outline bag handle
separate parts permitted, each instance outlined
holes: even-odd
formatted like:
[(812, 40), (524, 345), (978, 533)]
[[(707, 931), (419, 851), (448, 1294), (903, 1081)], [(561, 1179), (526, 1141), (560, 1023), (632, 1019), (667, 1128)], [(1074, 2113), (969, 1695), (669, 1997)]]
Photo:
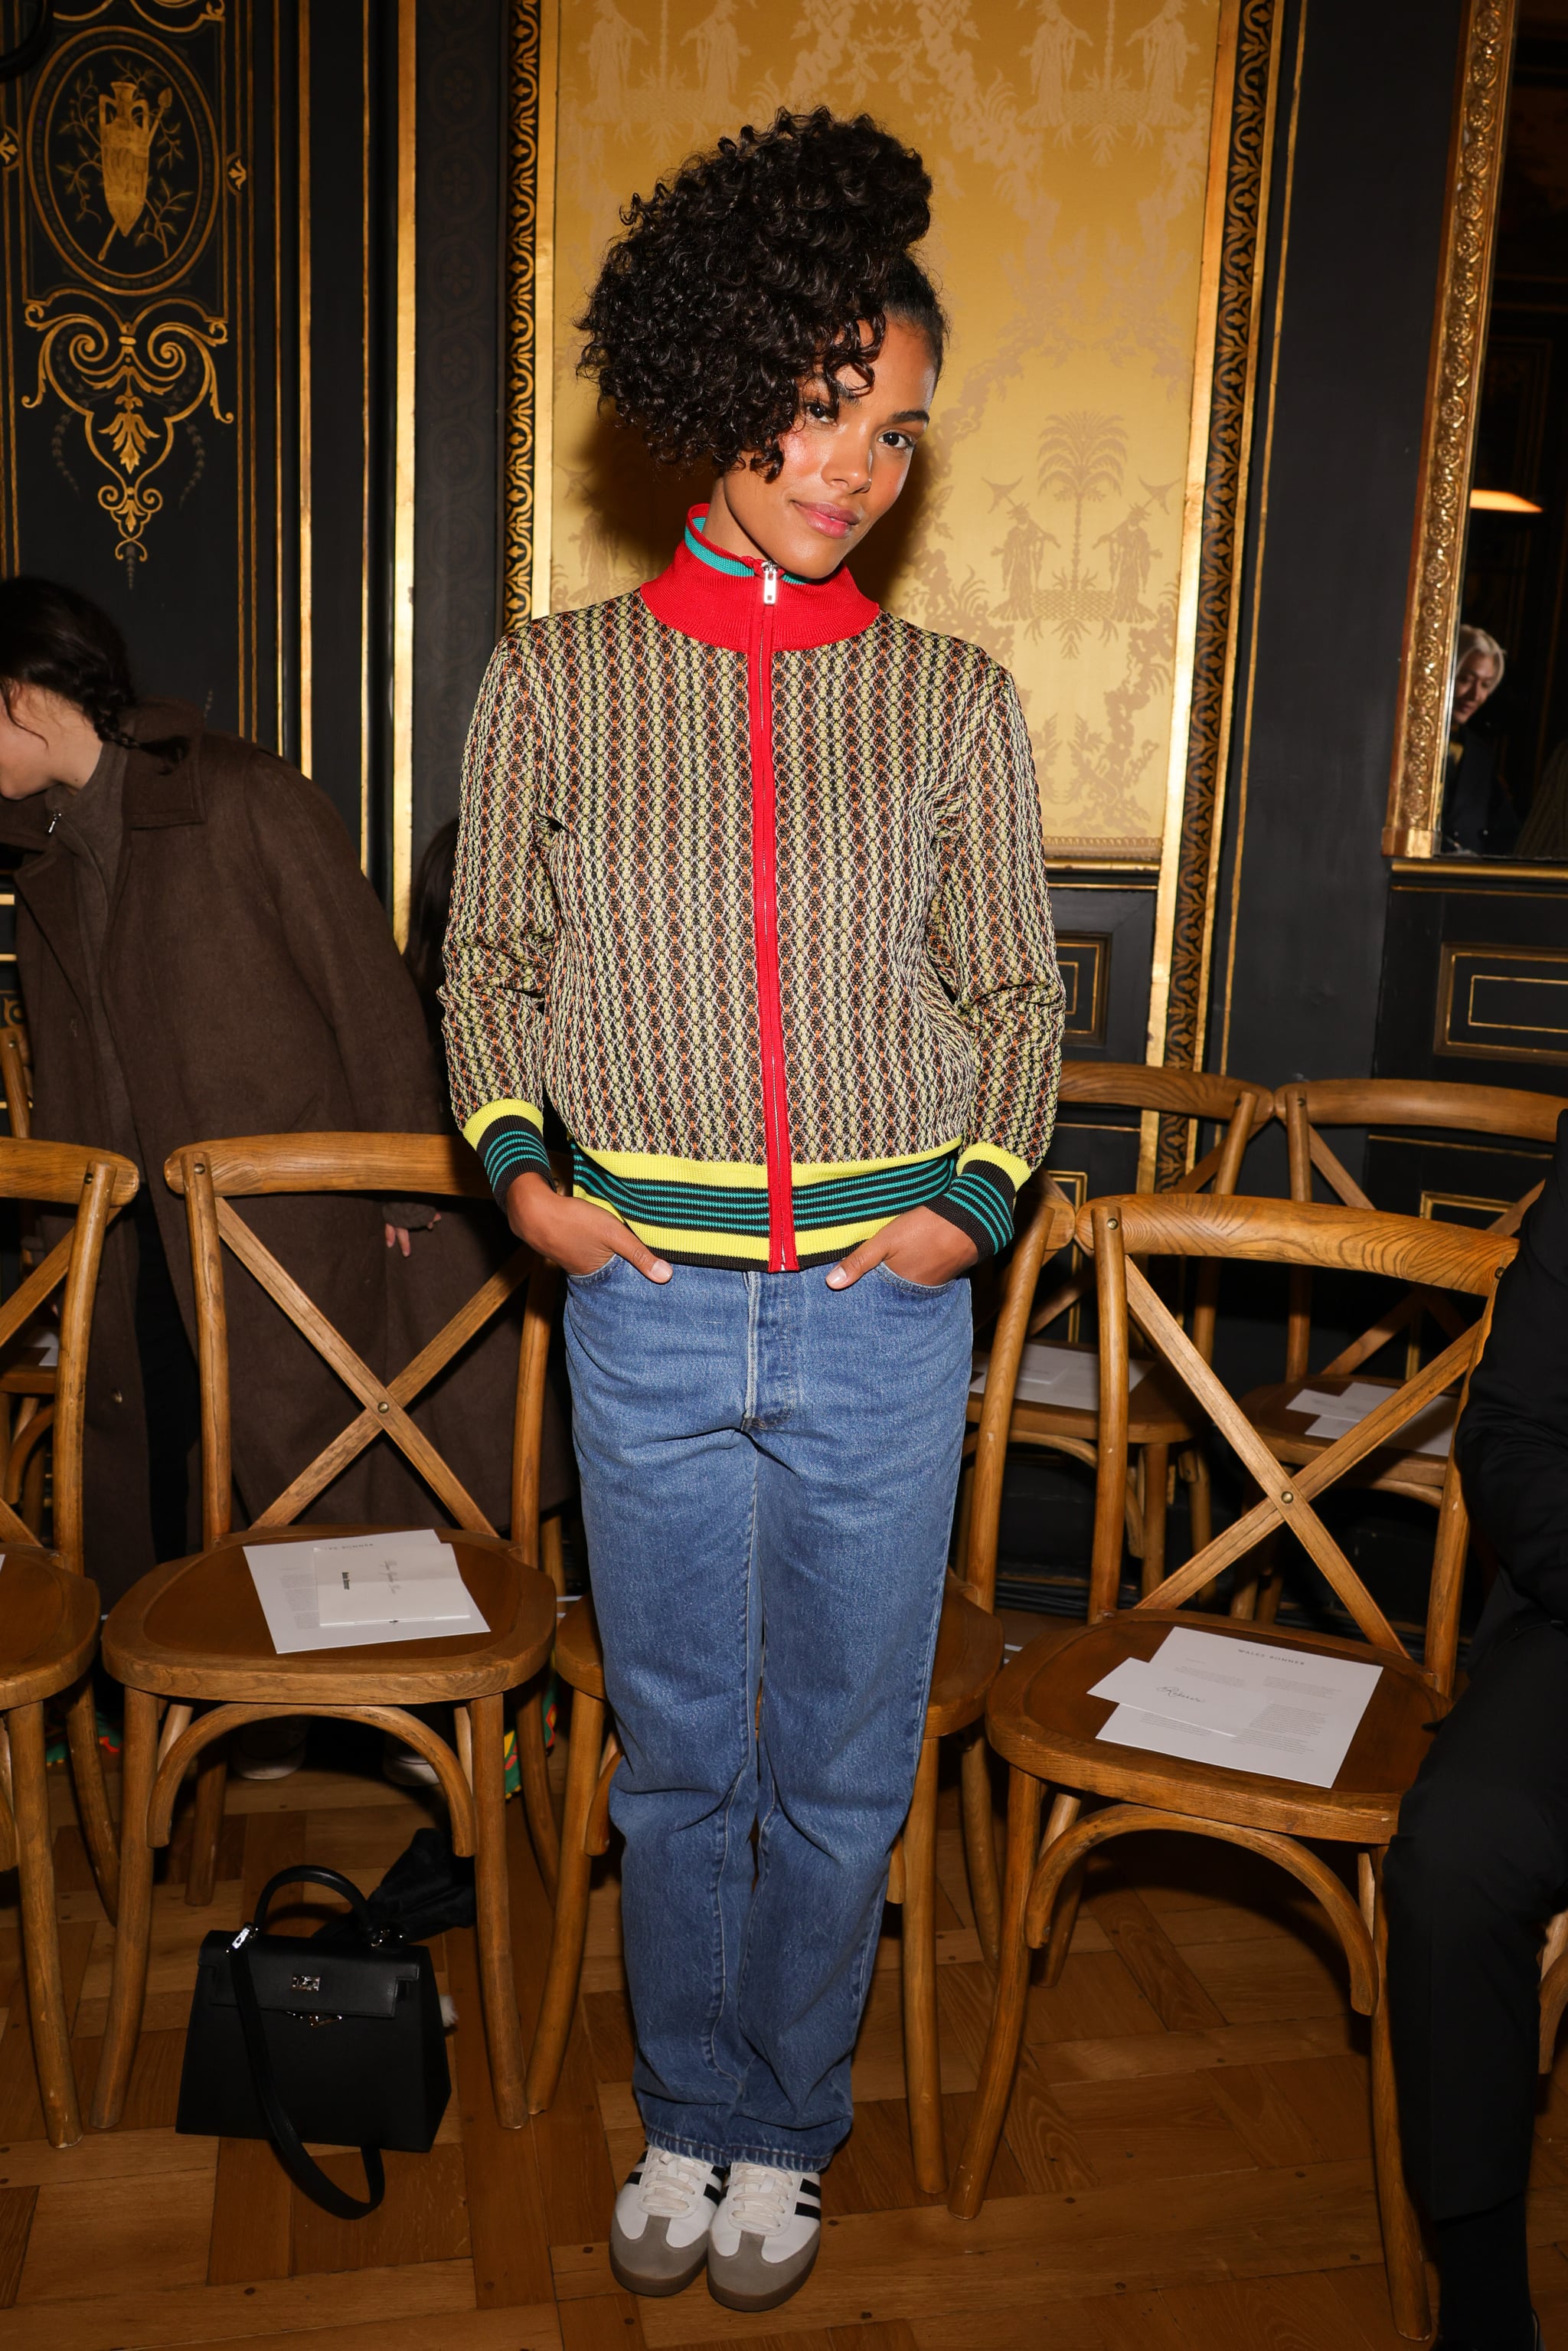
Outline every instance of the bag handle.
[(265, 1931), (269, 1907), (275, 1894), (284, 1886), (306, 1882), (322, 1886), (346, 1898), (367, 1940), (375, 1941), (377, 1932), (365, 1898), (352, 1881), (340, 1872), (323, 1865), (302, 1864), (277, 1871), (264, 1886), (258, 1897), (250, 1930), (258, 1935)]
[[(366, 2217), (382, 2203), (386, 2189), (381, 2151), (372, 2146), (360, 2148), (370, 2196), (362, 2201), (340, 2189), (307, 2152), (284, 2107), (276, 2085), (250, 1966), (250, 1946), (257, 1931), (254, 1928), (243, 1929), (229, 1949), (230, 1970), (255, 2091), (277, 2155), (297, 2188), (334, 2216), (350, 2220)], [(333, 1879), (352, 1893), (350, 1883), (334, 1872), (310, 1869), (282, 1872), (265, 1887), (258, 1907), (259, 1918), (276, 1885), (301, 1876)]]

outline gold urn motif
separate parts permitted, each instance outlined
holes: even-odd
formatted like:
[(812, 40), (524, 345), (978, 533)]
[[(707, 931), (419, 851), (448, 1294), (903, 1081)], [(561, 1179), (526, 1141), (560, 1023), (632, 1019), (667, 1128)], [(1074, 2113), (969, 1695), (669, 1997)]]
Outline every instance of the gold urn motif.
[(132, 80), (118, 79), (111, 83), (111, 95), (99, 95), (99, 162), (105, 198), (112, 224), (98, 258), (102, 262), (116, 234), (128, 238), (146, 204), (152, 147), (173, 93), (167, 89), (160, 93), (155, 110)]

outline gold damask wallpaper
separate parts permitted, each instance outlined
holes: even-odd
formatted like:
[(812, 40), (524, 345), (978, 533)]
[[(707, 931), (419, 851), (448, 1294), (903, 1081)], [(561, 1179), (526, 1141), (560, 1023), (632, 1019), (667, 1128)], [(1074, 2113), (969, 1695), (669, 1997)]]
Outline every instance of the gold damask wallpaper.
[(705, 486), (662, 478), (576, 379), (574, 317), (626, 196), (722, 132), (786, 104), (869, 110), (924, 153), (936, 184), (935, 226), (925, 252), (953, 317), (955, 335), (934, 425), (904, 501), (854, 566), (862, 586), (916, 622), (980, 641), (1017, 676), (1032, 736), (1048, 832), (1056, 856), (1158, 859), (1165, 812), (1177, 593), (1219, 0), (561, 0), (555, 214), (556, 282), (552, 602), (575, 607), (622, 590), (663, 567), (685, 507)]

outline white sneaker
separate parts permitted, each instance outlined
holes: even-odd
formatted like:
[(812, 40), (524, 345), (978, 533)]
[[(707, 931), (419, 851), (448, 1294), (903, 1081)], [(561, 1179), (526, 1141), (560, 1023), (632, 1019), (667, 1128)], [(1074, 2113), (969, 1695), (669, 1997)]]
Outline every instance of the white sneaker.
[(730, 2167), (726, 2192), (710, 2228), (707, 2260), (709, 2291), (722, 2305), (742, 2312), (768, 2312), (789, 2299), (805, 2281), (814, 2264), (821, 2242), (821, 2184), (819, 2173), (779, 2169), (756, 2163), (737, 2161)]
[(247, 1725), (230, 1736), (229, 1768), (235, 1777), (250, 1782), (272, 1781), (293, 1775), (306, 1761), (308, 1724), (308, 1717), (267, 1718)]
[(723, 2193), (722, 2174), (702, 2159), (649, 2146), (618, 2195), (611, 2231), (610, 2262), (616, 2280), (628, 2292), (663, 2297), (679, 2293), (697, 2276), (706, 2262), (709, 2231)]

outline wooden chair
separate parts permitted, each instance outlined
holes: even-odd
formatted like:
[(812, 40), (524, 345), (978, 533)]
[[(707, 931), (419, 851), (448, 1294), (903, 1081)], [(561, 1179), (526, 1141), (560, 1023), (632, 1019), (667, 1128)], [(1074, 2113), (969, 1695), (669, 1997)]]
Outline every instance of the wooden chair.
[[(1060, 1971), (1071, 1934), (1075, 1882), (1089, 1852), (1115, 1837), (1146, 1829), (1207, 1835), (1270, 1857), (1319, 1900), (1347, 1957), (1353, 2006), (1371, 2017), (1376, 2175), (1396, 2325), (1413, 2339), (1426, 2335), (1428, 2318), (1418, 2235), (1402, 2175), (1384, 1989), (1385, 1929), (1380, 1894), (1381, 1858), (1453, 1686), (1468, 1521), (1457, 1470), (1449, 1463), (1437, 1527), (1422, 1663), (1414, 1660), (1315, 1511), (1314, 1501), (1472, 1364), (1486, 1339), (1495, 1283), (1517, 1246), (1510, 1238), (1369, 1211), (1270, 1201), (1143, 1196), (1097, 1201), (1079, 1217), (1079, 1238), (1093, 1251), (1101, 1326), (1102, 1437), (1088, 1625), (1049, 1629), (1004, 1669), (988, 1706), (988, 1736), (1011, 1768), (1001, 1966), (982, 2077), (950, 2203), (960, 2218), (978, 2211), (1005, 2116), (1023, 2027), (1031, 1948), (1049, 1942), (1048, 1981)], [(1145, 1253), (1359, 1270), (1484, 1299), (1482, 1316), (1371, 1416), (1298, 1471), (1281, 1467), (1136, 1267)], [(1384, 1670), (1333, 1788), (1326, 1789), (1099, 1741), (1111, 1706), (1087, 1693), (1123, 1659), (1151, 1657), (1172, 1627), (1186, 1623), (1218, 1639), (1244, 1637), (1365, 1660), (1369, 1653)], [(1124, 1517), (1129, 1313), (1258, 1482), (1262, 1499), (1132, 1610), (1118, 1611)], [(1279, 1526), (1297, 1536), (1364, 1637), (1364, 1643), (1180, 1613), (1208, 1582)], [(1301, 1838), (1343, 1843), (1359, 1849), (1359, 1901)], [(1040, 1847), (1040, 1804), (1048, 1782), (1059, 1790)], [(1081, 1820), (1085, 1797), (1100, 1807)]]
[[(0, 1494), (33, 1526), (41, 1522), (47, 1461), (43, 1442), (52, 1425), (57, 1335), (47, 1321), (39, 1320), (27, 1331), (19, 1332), (0, 1373)], [(24, 1141), (31, 1136), (32, 1065), (26, 1028), (15, 1023), (0, 1027), (0, 1081), (11, 1137)], [(22, 1238), (21, 1260), (24, 1271), (29, 1270), (38, 1256), (26, 1232)]]
[[(455, 1136), (301, 1134), (196, 1144), (172, 1155), (164, 1176), (186, 1200), (195, 1281), (203, 1441), (204, 1551), (147, 1575), (116, 1606), (105, 1629), (104, 1657), (127, 1689), (120, 1918), (107, 2026), (91, 2118), (110, 2128), (121, 2114), (137, 2040), (147, 1972), (154, 1848), (168, 1842), (173, 1801), (189, 1767), (197, 1764), (193, 1864), (209, 1888), (224, 1804), (223, 1740), (232, 1729), (266, 1718), (304, 1715), (354, 1719), (394, 1734), (434, 1765), (449, 1811), (455, 1850), (476, 1856), (481, 1991), (497, 2115), (507, 2128), (525, 2121), (521, 2040), (512, 1972), (504, 1822), (504, 1695), (536, 1677), (547, 1661), (555, 1627), (556, 1592), (537, 1566), (539, 1432), (554, 1273), (520, 1248), (397, 1375), (382, 1381), (337, 1333), (232, 1205), (236, 1199), (282, 1193), (488, 1197), (479, 1164)], [(491, 1628), (487, 1634), (277, 1656), (244, 1556), (246, 1543), (305, 1541), (362, 1530), (293, 1524), (317, 1494), (379, 1436), (397, 1445), (450, 1517), (464, 1579)], [(343, 1430), (247, 1530), (232, 1530), (229, 1373), (224, 1250), (230, 1250), (350, 1390), (360, 1407)], [(529, 1288), (520, 1352), (514, 1441), (511, 1544), (502, 1541), (407, 1410), (429, 1383), (526, 1281)], [(516, 1722), (525, 1797), (542, 1865), (553, 1867), (555, 1842), (537, 1706), (520, 1707)], [(456, 1706), (456, 1750), (407, 1708), (444, 1702)]]
[[(916, 2181), (925, 2192), (938, 2193), (947, 2184), (940, 2087), (936, 1942), (936, 1844), (939, 1740), (977, 1721), (1002, 1658), (1003, 1635), (988, 1603), (949, 1574), (946, 1580), (915, 1787), (905, 1827), (893, 1855), (887, 1899), (903, 1907), (902, 1970), (906, 2093)], [(528, 2096), (530, 2112), (548, 2110), (558, 2089), (580, 1980), (592, 1862), (609, 1848), (609, 1793), (622, 1750), (612, 1729), (607, 1729), (603, 1660), (591, 1600), (585, 1597), (568, 1608), (556, 1646), (556, 1674), (573, 1692), (559, 1879), (542, 2005), (528, 2066)], [(1071, 1209), (1048, 1201), (1031, 1222), (1041, 1252), (1063, 1245), (1071, 1231)]]
[[(990, 1474), (998, 1479), (1007, 1445), (1032, 1445), (1066, 1453), (1093, 1467), (1097, 1457), (1098, 1404), (1051, 1400), (1049, 1391), (1074, 1374), (1093, 1394), (1096, 1356), (1092, 1346), (1038, 1336), (1083, 1301), (1092, 1288), (1092, 1273), (1083, 1266), (1036, 1301), (1040, 1264), (1020, 1239), (1010, 1259), (1004, 1283), (1004, 1313), (1026, 1287), (1030, 1306), (1008, 1409), (992, 1395), (993, 1356), (978, 1353), (969, 1407), (977, 1465), (982, 1424)], [(1234, 1193), (1248, 1144), (1274, 1114), (1270, 1091), (1243, 1080), (1143, 1064), (1069, 1063), (1062, 1069), (1060, 1102), (1162, 1113), (1222, 1127), (1221, 1139), (1173, 1189), (1196, 1196), (1212, 1182), (1216, 1197)], [(1164, 1574), (1167, 1489), (1172, 1452), (1180, 1450), (1191, 1496), (1195, 1542), (1207, 1541), (1212, 1518), (1208, 1470), (1180, 1390), (1156, 1365), (1141, 1366), (1129, 1411), (1130, 1470), (1126, 1509), (1132, 1550), (1141, 1561), (1144, 1590), (1153, 1589)], [(1200, 1270), (1193, 1310), (1193, 1335), (1207, 1361), (1212, 1351), (1218, 1267)], [(994, 1552), (987, 1572), (994, 1592)]]
[[(1305, 1203), (1312, 1198), (1314, 1169), (1345, 1206), (1365, 1209), (1373, 1205), (1326, 1140), (1322, 1129), (1375, 1126), (1430, 1131), (1437, 1129), (1552, 1144), (1567, 1100), (1526, 1091), (1438, 1082), (1365, 1080), (1291, 1082), (1276, 1092), (1277, 1112), (1287, 1129), (1292, 1198)], [(1312, 1273), (1299, 1268), (1291, 1274), (1284, 1379), (1254, 1390), (1241, 1400), (1242, 1409), (1280, 1460), (1294, 1465), (1312, 1460), (1330, 1440), (1309, 1433), (1322, 1408), (1310, 1398), (1341, 1396), (1353, 1382), (1393, 1392), (1396, 1382), (1362, 1369), (1404, 1331), (1413, 1359), (1420, 1319), (1427, 1314), (1451, 1340), (1465, 1324), (1451, 1301), (1430, 1290), (1410, 1289), (1317, 1373), (1308, 1371), (1312, 1335)], [(1437, 1506), (1441, 1499), (1457, 1406), (1453, 1399), (1431, 1414), (1420, 1445), (1389, 1446), (1362, 1465), (1354, 1481)], [(1232, 1612), (1270, 1622), (1282, 1594), (1272, 1545), (1260, 1550), (1254, 1575), (1237, 1588)], [(1541, 1189), (1539, 1182), (1493, 1220), (1487, 1229), (1500, 1236), (1513, 1233)]]
[(97, 1588), (83, 1573), (82, 1457), (87, 1367), (93, 1307), (104, 1235), (111, 1219), (137, 1193), (138, 1171), (125, 1158), (73, 1146), (0, 1139), (0, 1197), (75, 1209), (73, 1228), (0, 1310), (0, 1357), (63, 1281), (55, 1421), (52, 1543), (47, 1549), (6, 1499), (0, 1508), (0, 1870), (18, 1869), (26, 1980), (35, 2059), (48, 2137), (57, 2147), (71, 2145), (81, 2136), (57, 1932), (44, 1732), (44, 1702), (76, 1686), (68, 1710), (68, 1739), (84, 1835), (107, 1911), (115, 1914), (118, 1855), (99, 1750), (90, 1666), (97, 1646), (99, 1610)]

